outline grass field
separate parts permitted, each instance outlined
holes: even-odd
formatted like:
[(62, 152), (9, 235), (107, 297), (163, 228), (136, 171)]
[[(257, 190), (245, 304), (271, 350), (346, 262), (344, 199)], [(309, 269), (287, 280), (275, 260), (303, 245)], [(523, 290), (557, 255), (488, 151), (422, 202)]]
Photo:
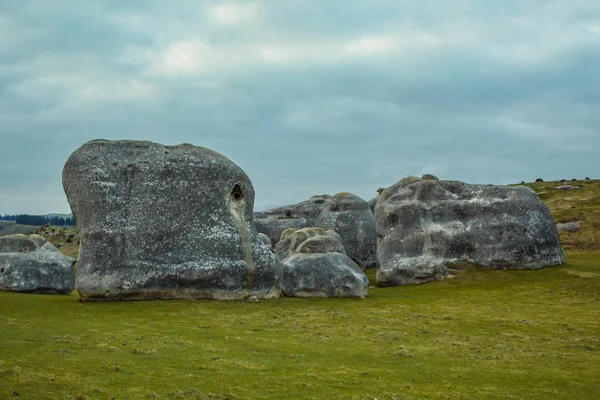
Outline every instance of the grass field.
[[(581, 189), (566, 191), (550, 189), (561, 182), (528, 183), (549, 206), (557, 222), (582, 221), (579, 232), (560, 232), (569, 264), (535, 271), (492, 271), (470, 267), (456, 278), (424, 285), (389, 288), (371, 288), (367, 299), (277, 299), (257, 302), (176, 301), (80, 303), (75, 292), (72, 296), (31, 295), (0, 292), (0, 399), (370, 399), (600, 399), (600, 181), (577, 182)], [(78, 230), (45, 227), (39, 232), (70, 256), (78, 257)], [(373, 285), (375, 270), (368, 271)]]
[(278, 299), (258, 302), (176, 301), (83, 303), (75, 296), (31, 295), (0, 292), (0, 398), (49, 399), (255, 399), (277, 398), (330, 399), (499, 399), (595, 399), (600, 391), (600, 253), (585, 253), (568, 256), (568, 265), (535, 271), (508, 271), (468, 270), (455, 279), (435, 282), (427, 285), (371, 289), (369, 297), (363, 300), (333, 299)]

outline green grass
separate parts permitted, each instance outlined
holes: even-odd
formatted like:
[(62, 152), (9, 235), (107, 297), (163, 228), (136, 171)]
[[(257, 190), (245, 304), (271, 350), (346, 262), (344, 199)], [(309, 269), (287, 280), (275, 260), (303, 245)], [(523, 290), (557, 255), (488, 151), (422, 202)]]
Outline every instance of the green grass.
[(567, 265), (534, 271), (495, 271), (472, 269), (455, 278), (424, 285), (370, 289), (369, 297), (362, 300), (336, 299), (277, 299), (257, 302), (171, 301), (90, 303), (78, 302), (78, 296), (31, 295), (0, 292), (0, 399), (12, 398), (14, 391), (24, 399), (256, 399), (271, 398), (374, 399), (523, 399), (596, 399), (600, 390), (600, 253), (570, 254)]

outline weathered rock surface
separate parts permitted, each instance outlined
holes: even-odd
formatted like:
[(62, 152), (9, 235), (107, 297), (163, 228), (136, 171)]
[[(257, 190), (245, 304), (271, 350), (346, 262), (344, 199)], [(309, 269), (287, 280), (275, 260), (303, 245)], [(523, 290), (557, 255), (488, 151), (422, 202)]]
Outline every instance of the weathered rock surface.
[(266, 234), (271, 240), (273, 247), (279, 242), (282, 232), (289, 228), (299, 229), (312, 226), (320, 214), (327, 203), (331, 200), (332, 196), (326, 194), (322, 195), (316, 195), (305, 201), (294, 205), (290, 205), (274, 208), (261, 212), (256, 212), (254, 218), (257, 231)]
[(370, 209), (374, 214), (374, 210), (378, 200), (379, 200), (381, 193), (386, 189), (384, 188), (378, 188), (377, 191), (378, 195), (374, 197), (368, 201)]
[(263, 243), (270, 249), (272, 249), (272, 244), (270, 238), (266, 235), (262, 233), (258, 233), (258, 236)]
[(73, 258), (64, 255), (44, 238), (38, 235), (26, 235), (16, 234), (0, 238), (0, 290), (19, 292), (69, 294), (74, 290), (75, 278), (73, 266), (75, 261)]
[(73, 212), (80, 228), (80, 250), (78, 264), (77, 287), (84, 300), (155, 299), (189, 298), (238, 299), (253, 295), (262, 298), (280, 295), (277, 285), (282, 266), (271, 251), (263, 245), (253, 225), (254, 190), (249, 178), (238, 166), (224, 156), (208, 149), (190, 145), (166, 146), (146, 141), (117, 141), (95, 140), (84, 145), (71, 155), (63, 170), (63, 185)]
[(464, 260), (494, 269), (532, 269), (565, 263), (556, 227), (548, 208), (531, 189), (521, 186), (512, 187), (484, 185), (471, 185), (454, 181), (423, 180), (411, 177), (403, 180), (385, 190), (375, 209), (378, 239), (377, 253), (379, 264), (377, 279), (379, 285), (387, 286), (426, 282), (446, 277), (448, 263)]
[(364, 269), (375, 267), (377, 263), (376, 254), (376, 245), (377, 237), (375, 227), (375, 218), (371, 211), (368, 203), (362, 199), (350, 193), (340, 193), (335, 195), (325, 207), (317, 219), (315, 225), (322, 228), (335, 230), (340, 236), (345, 249), (348, 256), (362, 268)]
[(340, 236), (335, 231), (318, 228), (306, 228), (292, 232), (276, 245), (276, 253), (283, 263), (283, 274), (280, 282), (280, 286), (283, 294), (290, 297), (352, 297), (361, 298), (367, 295), (368, 280), (361, 268), (346, 255)]

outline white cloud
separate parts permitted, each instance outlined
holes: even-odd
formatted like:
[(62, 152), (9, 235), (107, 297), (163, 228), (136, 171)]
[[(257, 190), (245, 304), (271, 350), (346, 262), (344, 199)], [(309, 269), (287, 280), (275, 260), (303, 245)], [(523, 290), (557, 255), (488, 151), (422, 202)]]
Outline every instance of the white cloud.
[(35, 39), (41, 35), (41, 32), (37, 29), (25, 25), (14, 19), (4, 15), (0, 14), (0, 32), (4, 32), (0, 36), (0, 51), (5, 51), (15, 47), (29, 40)]
[(597, 25), (590, 25), (586, 27), (586, 30), (591, 33), (595, 34), (600, 35), (600, 24), (595, 24)]
[(299, 42), (283, 44), (276, 44), (260, 45), (258, 52), (263, 61), (274, 64), (283, 64), (307, 62), (326, 62), (339, 59), (341, 55), (339, 43), (323, 41), (308, 42)]
[(208, 18), (211, 22), (227, 26), (237, 26), (252, 25), (261, 21), (262, 17), (262, 8), (260, 4), (252, 2), (229, 2), (207, 9)]
[(389, 36), (378, 36), (376, 37), (364, 37), (349, 43), (345, 46), (345, 50), (350, 54), (369, 55), (381, 53), (387, 53), (393, 50), (395, 46), (395, 39)]

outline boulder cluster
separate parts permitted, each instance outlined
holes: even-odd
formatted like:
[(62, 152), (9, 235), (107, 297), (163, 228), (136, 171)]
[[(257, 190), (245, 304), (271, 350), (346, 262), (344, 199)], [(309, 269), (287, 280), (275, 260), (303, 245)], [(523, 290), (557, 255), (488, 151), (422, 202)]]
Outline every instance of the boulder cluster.
[(345, 192), (334, 195), (318, 195), (298, 204), (289, 206), (279, 207), (255, 214), (255, 221), (258, 231), (263, 233), (270, 237), (273, 245), (277, 244), (283, 231), (290, 228), (299, 229), (311, 227), (317, 227), (333, 230), (338, 233), (348, 256), (364, 270), (376, 266), (376, 244), (375, 219), (368, 203), (357, 196)]
[[(249, 178), (240, 167), (224, 156), (211, 150), (186, 144), (170, 146), (144, 141), (118, 141), (96, 140), (85, 144), (70, 156), (63, 170), (63, 186), (80, 230), (76, 285), (82, 300), (205, 299), (260, 299), (280, 296), (297, 297), (366, 297), (369, 282), (363, 270), (375, 267), (378, 286), (392, 286), (427, 282), (446, 277), (455, 263), (468, 262), (492, 269), (533, 269), (565, 263), (556, 226), (548, 208), (531, 189), (521, 186), (470, 185), (462, 182), (440, 180), (432, 175), (406, 178), (386, 188), (380, 188), (376, 197), (367, 202), (354, 194), (318, 195), (300, 203), (254, 213), (254, 189)], [(73, 259), (63, 256), (41, 236), (19, 236), (0, 239), (0, 289), (44, 293), (68, 293), (74, 288)]]

